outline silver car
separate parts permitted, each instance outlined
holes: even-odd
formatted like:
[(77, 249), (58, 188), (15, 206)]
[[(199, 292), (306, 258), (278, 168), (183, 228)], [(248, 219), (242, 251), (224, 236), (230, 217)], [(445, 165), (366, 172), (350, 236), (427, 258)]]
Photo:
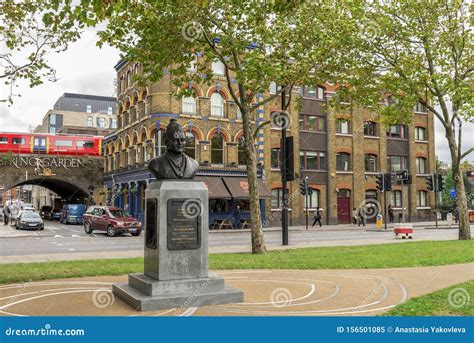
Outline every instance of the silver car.
[(44, 230), (44, 223), (42, 219), (38, 213), (30, 212), (22, 212), (17, 219), (15, 225), (16, 229), (27, 229)]

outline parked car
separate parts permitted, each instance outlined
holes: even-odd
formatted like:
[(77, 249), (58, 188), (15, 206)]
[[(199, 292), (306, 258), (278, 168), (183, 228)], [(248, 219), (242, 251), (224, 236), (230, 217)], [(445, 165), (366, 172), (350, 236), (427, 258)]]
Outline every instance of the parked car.
[(134, 236), (139, 236), (142, 231), (142, 226), (141, 222), (125, 213), (122, 209), (114, 207), (104, 206), (93, 206), (88, 208), (84, 216), (84, 229), (87, 234), (91, 234), (95, 230), (105, 231), (109, 237), (117, 236), (123, 233), (130, 233)]
[(82, 224), (83, 222), (83, 214), (84, 214), (86, 210), (86, 206), (85, 205), (77, 204), (69, 204), (63, 206), (60, 217), (60, 223), (64, 223), (67, 224), (71, 223), (78, 224)]
[(51, 220), (60, 220), (61, 214), (61, 210), (57, 208), (56, 208), (52, 210), (51, 215)]
[(44, 230), (44, 223), (42, 219), (38, 213), (30, 212), (22, 212), (17, 219), (15, 225), (16, 229), (31, 229)]
[(42, 219), (51, 219), (51, 215), (53, 208), (50, 206), (42, 206), (40, 210), (40, 215)]

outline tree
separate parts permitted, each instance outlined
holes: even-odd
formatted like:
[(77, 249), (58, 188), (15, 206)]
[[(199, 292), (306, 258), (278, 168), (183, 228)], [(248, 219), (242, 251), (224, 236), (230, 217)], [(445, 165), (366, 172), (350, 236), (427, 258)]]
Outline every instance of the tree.
[[(379, 112), (387, 123), (411, 122), (413, 109), (419, 103), (432, 112), (442, 125), (444, 129), (451, 156), (451, 163), (460, 214), (459, 239), (467, 239), (471, 237), (467, 212), (466, 194), (460, 167), (461, 162), (474, 148), (469, 146), (464, 152), (462, 145), (462, 122), (474, 120), (473, 105), (473, 68), (472, 9), (468, 0), (436, 0), (422, 1), (368, 2), (364, 4), (348, 2), (343, 4), (352, 13), (345, 24), (352, 34), (345, 37), (345, 42), (351, 47), (347, 50), (354, 62), (348, 70), (346, 77), (353, 100), (365, 105), (372, 105), (374, 109)], [(394, 106), (382, 106), (380, 94), (390, 95)], [(371, 80), (369, 85), (365, 80)]]
[[(213, 75), (210, 65), (217, 60), (224, 65), (225, 84), (242, 115), (245, 145), (244, 149), (248, 158), (247, 169), (251, 218), (252, 253), (262, 253), (266, 251), (262, 229), (257, 182), (257, 165), (255, 141), (256, 131), (256, 111), (258, 107), (275, 100), (284, 92), (290, 93), (293, 86), (327, 79), (327, 75), (336, 66), (330, 61), (338, 52), (332, 49), (330, 30), (343, 23), (342, 15), (340, 22), (330, 20), (332, 11), (331, 7), (311, 2), (267, 2), (258, 3), (251, 1), (201, 1), (187, 0), (176, 2), (126, 0), (109, 2), (92, 1), (89, 7), (82, 3), (82, 10), (73, 10), (80, 22), (87, 18), (95, 18), (97, 22), (107, 18), (107, 27), (99, 33), (101, 44), (107, 43), (120, 49), (124, 60), (139, 62), (144, 73), (136, 79), (142, 84), (159, 80), (166, 73), (170, 73), (177, 90), (176, 96), (193, 96), (193, 87), (181, 87), (185, 84), (196, 83), (210, 83)], [(283, 86), (275, 95), (269, 95), (267, 91), (271, 81)], [(192, 63), (196, 72), (188, 73)], [(263, 101), (257, 94), (265, 94)]]
[[(0, 102), (6, 102), (12, 104), (15, 96), (22, 96), (15, 91), (19, 80), (28, 80), (31, 88), (46, 81), (56, 81), (55, 69), (48, 65), (47, 54), (51, 52), (59, 52), (67, 49), (68, 44), (76, 40), (80, 35), (77, 25), (72, 21), (65, 20), (67, 12), (63, 6), (51, 4), (47, 1), (37, 0), (24, 1), (2, 0), (0, 4), (0, 79), (8, 89), (7, 93), (0, 95)], [(44, 12), (48, 9), (55, 10), (54, 14)]]

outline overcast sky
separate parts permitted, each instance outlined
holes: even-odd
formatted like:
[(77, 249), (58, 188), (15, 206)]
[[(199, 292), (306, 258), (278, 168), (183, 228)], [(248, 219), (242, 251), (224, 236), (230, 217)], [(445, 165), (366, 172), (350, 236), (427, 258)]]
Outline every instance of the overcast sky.
[[(8, 131), (23, 132), (27, 131), (30, 125), (34, 127), (40, 124), (47, 111), (52, 108), (57, 99), (65, 92), (107, 96), (114, 96), (113, 81), (116, 75), (113, 66), (119, 61), (119, 54), (116, 49), (106, 46), (101, 49), (95, 46), (96, 38), (94, 31), (87, 31), (79, 41), (71, 45), (67, 51), (59, 54), (51, 54), (49, 58), (50, 64), (56, 69), (58, 81), (53, 83), (48, 82), (38, 87), (30, 88), (26, 82), (22, 82), (17, 90), (23, 97), (14, 99), (14, 104), (10, 107), (0, 102), (0, 131)], [(435, 135), (436, 143), (436, 154), (444, 161), (450, 163), (449, 149), (441, 126), (435, 117), (436, 129)], [(463, 137), (463, 151), (470, 147), (474, 146), (474, 124), (464, 124)], [(474, 163), (474, 153), (469, 156), (468, 160)]]

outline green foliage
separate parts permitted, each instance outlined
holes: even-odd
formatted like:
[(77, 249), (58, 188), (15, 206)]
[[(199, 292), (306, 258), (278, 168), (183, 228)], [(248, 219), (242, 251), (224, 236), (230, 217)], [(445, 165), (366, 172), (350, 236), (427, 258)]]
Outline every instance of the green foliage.
[[(384, 316), (474, 316), (474, 304), (472, 297), (474, 294), (474, 280), (472, 280), (467, 282), (449, 287), (442, 290), (408, 300), (407, 302), (397, 306), (395, 308), (384, 314)], [(457, 296), (465, 296), (465, 298), (454, 299), (457, 292)], [(450, 298), (454, 305), (450, 304)], [(461, 301), (466, 300), (464, 305)]]
[[(265, 255), (241, 254), (210, 254), (209, 258), (210, 268), (215, 270), (222, 269), (343, 269), (388, 268), (443, 265), (474, 262), (474, 241), (468, 241), (436, 241), (408, 242), (401, 244), (384, 244), (361, 246), (305, 248), (269, 252)], [(107, 275), (122, 275), (130, 273), (143, 271), (143, 258), (128, 258), (124, 259), (89, 260), (36, 263), (0, 264), (0, 283), (24, 282), (30, 280), (45, 280), (49, 279)]]

